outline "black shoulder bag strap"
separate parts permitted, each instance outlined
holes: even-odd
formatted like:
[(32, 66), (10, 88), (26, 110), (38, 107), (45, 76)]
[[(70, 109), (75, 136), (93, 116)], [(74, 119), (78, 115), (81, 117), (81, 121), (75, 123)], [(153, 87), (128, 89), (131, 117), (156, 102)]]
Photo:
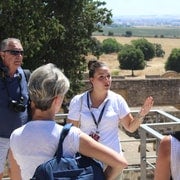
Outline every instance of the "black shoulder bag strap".
[(73, 126), (72, 123), (67, 123), (69, 124), (65, 124), (63, 127), (60, 137), (57, 152), (56, 150), (55, 157), (56, 155), (59, 162), (63, 154), (63, 142), (69, 131), (72, 126)]
[[(28, 100), (27, 112), (28, 110), (28, 120), (29, 122), (32, 118), (32, 115), (30, 101), (30, 97)], [(28, 83), (31, 73), (32, 72), (28, 69), (23, 69), (24, 74), (26, 79), (27, 84)]]
[(27, 83), (29, 80), (29, 78), (31, 74), (31, 71), (28, 69), (23, 69)]

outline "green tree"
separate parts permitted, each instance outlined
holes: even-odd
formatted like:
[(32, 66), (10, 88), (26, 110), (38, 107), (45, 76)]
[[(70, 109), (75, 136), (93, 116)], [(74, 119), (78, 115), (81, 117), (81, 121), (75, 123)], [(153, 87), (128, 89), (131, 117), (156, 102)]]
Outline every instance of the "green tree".
[(154, 57), (155, 55), (155, 49), (154, 45), (146, 40), (147, 39), (141, 38), (143, 39), (133, 40), (131, 41), (133, 45), (137, 48), (138, 48), (142, 51), (144, 55), (144, 59), (147, 61), (148, 61)]
[(39, 1), (28, 0), (26, 1), (2, 0), (0, 3), (0, 30), (1, 28), (0, 35), (0, 40), (9, 37), (14, 37), (19, 38), (22, 42), (25, 52), (24, 63), (24, 67), (28, 68), (33, 69), (44, 63), (44, 58), (39, 57), (39, 52), (44, 45), (44, 42), (48, 42), (50, 37), (58, 38), (60, 33), (61, 35), (63, 31), (63, 26), (59, 23), (58, 19), (49, 17), (48, 6), (43, 3)]
[(121, 70), (122, 69), (131, 70), (132, 72), (132, 74), (130, 75), (134, 76), (134, 70), (144, 69), (145, 65), (144, 57), (143, 53), (140, 49), (136, 49), (133, 45), (124, 45), (122, 49), (118, 54), (118, 58)]
[(103, 54), (102, 45), (100, 41), (98, 40), (96, 39), (98, 38), (92, 37), (92, 43), (90, 47), (90, 51), (93, 55), (97, 57), (98, 60), (100, 56), (101, 55)]
[(165, 64), (165, 68), (166, 72), (168, 70), (172, 70), (177, 72), (180, 73), (180, 49), (178, 48), (176, 48), (172, 50), (171, 53), (168, 58)]
[(114, 36), (114, 32), (112, 31), (108, 31), (108, 36)]
[(104, 40), (103, 40), (102, 44), (103, 52), (107, 54), (117, 52), (119, 52), (122, 46), (120, 43), (118, 43), (116, 39), (112, 38), (108, 38)]
[(103, 6), (107, 3), (102, 1), (84, 0), (45, 0), (41, 1), (27, 0), (16, 1), (12, 0), (0, 0), (0, 40), (9, 37), (17, 37), (22, 41), (25, 52), (24, 63), (24, 68), (29, 68), (32, 70), (43, 64), (51, 62), (55, 64), (62, 69), (71, 82), (71, 88), (68, 95), (70, 97), (80, 91), (81, 85), (80, 83), (86, 67), (85, 55), (86, 57), (92, 42), (91, 36), (93, 32), (102, 30), (102, 26), (106, 24), (110, 24), (112, 15), (108, 9)]
[(127, 37), (131, 37), (132, 35), (132, 31), (126, 31), (125, 36)]
[(164, 57), (165, 53), (165, 52), (162, 48), (161, 44), (154, 43), (153, 46), (154, 44), (155, 50), (155, 56), (158, 57)]

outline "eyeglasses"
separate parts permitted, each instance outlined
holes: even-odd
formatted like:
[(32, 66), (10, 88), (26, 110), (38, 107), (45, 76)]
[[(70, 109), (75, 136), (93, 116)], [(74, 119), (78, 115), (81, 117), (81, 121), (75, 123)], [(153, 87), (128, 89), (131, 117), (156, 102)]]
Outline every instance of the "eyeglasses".
[(12, 50), (5, 50), (2, 52), (8, 52), (12, 55), (16, 56), (19, 55), (23, 55), (24, 53), (24, 51)]

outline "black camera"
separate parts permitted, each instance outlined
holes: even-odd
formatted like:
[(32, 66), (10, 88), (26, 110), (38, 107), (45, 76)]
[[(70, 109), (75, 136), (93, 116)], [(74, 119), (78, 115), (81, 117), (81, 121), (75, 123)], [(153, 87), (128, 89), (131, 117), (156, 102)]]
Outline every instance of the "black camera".
[(20, 101), (11, 100), (9, 104), (10, 109), (11, 109), (16, 112), (24, 112), (26, 109), (26, 107), (23, 103), (23, 98), (21, 97)]

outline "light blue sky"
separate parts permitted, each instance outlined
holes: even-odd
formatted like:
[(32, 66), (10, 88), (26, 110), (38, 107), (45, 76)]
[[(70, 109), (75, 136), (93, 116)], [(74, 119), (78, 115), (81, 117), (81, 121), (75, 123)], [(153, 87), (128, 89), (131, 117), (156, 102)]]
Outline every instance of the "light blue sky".
[(106, 6), (108, 9), (112, 9), (113, 16), (122, 15), (179, 15), (180, 17), (180, 0), (103, 0), (106, 2)]

